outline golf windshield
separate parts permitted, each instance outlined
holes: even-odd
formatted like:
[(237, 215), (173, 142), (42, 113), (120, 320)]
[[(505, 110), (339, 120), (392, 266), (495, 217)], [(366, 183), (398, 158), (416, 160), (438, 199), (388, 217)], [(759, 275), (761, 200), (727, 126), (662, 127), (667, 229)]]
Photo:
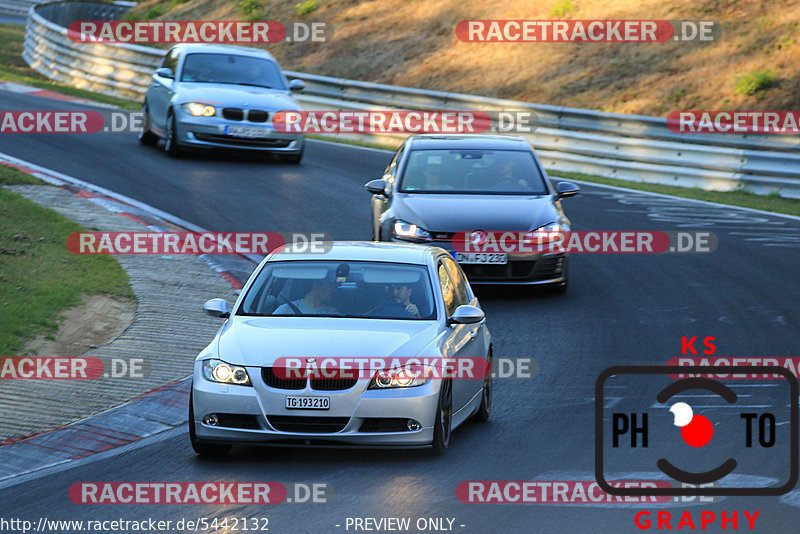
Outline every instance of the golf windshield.
[(542, 195), (547, 194), (544, 178), (530, 151), (524, 150), (431, 149), (411, 151), (402, 174), (400, 185), (400, 192), (417, 193), (484, 194), (509, 194)]

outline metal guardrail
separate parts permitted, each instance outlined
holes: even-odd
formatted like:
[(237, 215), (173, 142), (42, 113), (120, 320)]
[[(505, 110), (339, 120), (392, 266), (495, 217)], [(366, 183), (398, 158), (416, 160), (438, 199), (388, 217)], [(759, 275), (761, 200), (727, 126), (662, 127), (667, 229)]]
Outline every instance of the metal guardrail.
[[(776, 193), (786, 197), (800, 198), (800, 140), (799, 136), (679, 134), (670, 131), (662, 118), (601, 112), (386, 85), (287, 71), (287, 76), (303, 78), (307, 89), (297, 98), (305, 109), (350, 110), (388, 109), (512, 111), (535, 112), (538, 128), (525, 136), (534, 146), (548, 170), (586, 173), (626, 180), (719, 190), (743, 189), (760, 194)], [(29, 12), (23, 57), (36, 70), (44, 75), (70, 85), (121, 98), (140, 99), (149, 84), (151, 74), (163, 56), (164, 50), (128, 44), (75, 43), (68, 38), (65, 25), (77, 20), (115, 20), (127, 10), (129, 5), (103, 4), (88, 2), (55, 2), (36, 6)], [(402, 136), (372, 136), (373, 139), (398, 141)], [(32, 0), (15, 0), (20, 3)]]
[(0, 13), (5, 13), (13, 15), (22, 16), (27, 15), (31, 7), (40, 3), (46, 2), (48, 0), (0, 0)]

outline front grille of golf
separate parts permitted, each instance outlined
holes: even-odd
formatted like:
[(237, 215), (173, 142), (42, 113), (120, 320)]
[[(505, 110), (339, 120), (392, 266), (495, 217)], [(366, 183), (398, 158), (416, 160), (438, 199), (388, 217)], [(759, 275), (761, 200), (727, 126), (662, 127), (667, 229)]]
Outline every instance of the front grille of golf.
[(534, 261), (521, 261), (515, 262), (513, 261), (506, 264), (460, 264), (463, 270), (469, 279), (482, 280), (526, 279), (530, 278), (535, 265)]
[(266, 417), (271, 426), (276, 430), (286, 432), (309, 433), (334, 433), (339, 432), (345, 428), (349, 421), (349, 417), (325, 417), (303, 416), (283, 416), (271, 415)]
[(286, 370), (281, 370), (277, 376), (272, 367), (264, 367), (262, 370), (262, 379), (267, 386), (278, 389), (295, 390), (301, 390), (305, 388), (306, 384), (306, 378), (288, 378)]

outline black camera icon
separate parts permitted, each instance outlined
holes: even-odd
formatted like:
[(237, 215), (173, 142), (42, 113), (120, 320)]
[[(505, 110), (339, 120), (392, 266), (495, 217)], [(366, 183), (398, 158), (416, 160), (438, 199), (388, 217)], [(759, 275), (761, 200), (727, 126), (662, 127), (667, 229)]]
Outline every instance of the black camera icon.
[[(607, 369), (600, 374), (595, 385), (595, 477), (602, 490), (612, 495), (637, 496), (752, 496), (781, 495), (790, 491), (798, 481), (800, 454), (800, 424), (798, 398), (798, 380), (788, 369), (778, 366), (615, 366)], [(693, 377), (677, 379), (658, 391), (655, 396), (656, 406), (668, 407), (674, 418), (674, 426), (679, 427), (682, 440), (694, 450), (716, 451), (714, 438), (715, 426), (707, 416), (695, 413), (691, 405), (681, 400), (687, 391), (699, 392), (698, 396), (718, 399), (738, 414), (740, 423), (735, 431), (743, 436), (741, 450), (743, 455), (756, 449), (767, 450), (775, 446), (779, 430), (775, 414), (766, 410), (751, 411), (745, 403), (738, 409), (740, 396), (721, 381), (706, 377), (721, 375), (754, 376), (780, 376), (779, 381), (788, 385), (789, 424), (780, 431), (784, 449), (788, 445), (788, 479), (780, 486), (757, 486), (745, 487), (740, 484), (733, 487), (722, 485), (707, 486), (735, 473), (739, 462), (736, 458), (730, 457), (705, 469), (688, 469), (662, 451), (654, 457), (653, 467), (682, 486), (669, 488), (627, 487), (610, 484), (606, 478), (606, 436), (610, 437), (610, 450), (623, 450), (630, 455), (652, 448), (651, 429), (647, 411), (631, 412), (616, 410), (606, 419), (605, 383), (612, 377), (628, 375), (673, 376), (687, 374)]]

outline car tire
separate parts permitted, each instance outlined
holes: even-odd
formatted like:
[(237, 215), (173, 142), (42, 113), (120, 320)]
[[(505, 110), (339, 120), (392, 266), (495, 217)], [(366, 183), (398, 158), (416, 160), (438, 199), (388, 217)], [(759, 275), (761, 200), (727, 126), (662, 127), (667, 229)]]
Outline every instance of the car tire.
[(164, 150), (168, 157), (179, 157), (182, 153), (177, 141), (177, 134), (174, 114), (173, 114), (171, 110), (168, 113), (166, 123), (166, 129), (164, 141)]
[(137, 134), (137, 138), (140, 143), (145, 146), (152, 146), (158, 143), (159, 137), (154, 133), (150, 129), (151, 120), (146, 102), (142, 105), (142, 112), (144, 119), (144, 123), (141, 129)]
[(492, 393), (493, 386), (492, 381), (492, 371), (493, 357), (490, 351), (488, 370), (487, 375), (484, 379), (481, 403), (477, 411), (474, 416), (474, 419), (479, 422), (485, 422), (489, 420), (491, 411)]
[(441, 387), (434, 425), (434, 432), (431, 450), (432, 454), (437, 455), (441, 455), (445, 453), (449, 445), (452, 428), (452, 384), (451, 380), (444, 380)]
[(231, 445), (205, 443), (198, 440), (196, 435), (194, 415), (193, 404), (193, 393), (190, 389), (189, 408), (188, 421), (191, 446), (195, 453), (201, 456), (214, 457), (218, 457), (226, 455), (231, 449)]

